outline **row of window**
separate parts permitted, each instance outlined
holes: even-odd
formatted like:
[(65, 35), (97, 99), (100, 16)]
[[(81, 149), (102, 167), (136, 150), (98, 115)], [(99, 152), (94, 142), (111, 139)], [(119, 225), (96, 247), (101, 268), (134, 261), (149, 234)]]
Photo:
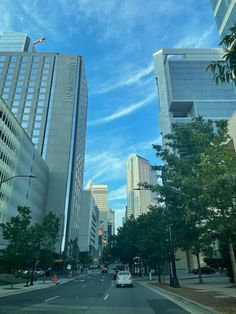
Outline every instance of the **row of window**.
[(8, 127), (12, 134), (13, 133), (17, 138), (18, 134), (15, 128), (8, 117), (7, 116), (7, 115), (0, 110), (0, 120), (2, 120), (7, 127)]

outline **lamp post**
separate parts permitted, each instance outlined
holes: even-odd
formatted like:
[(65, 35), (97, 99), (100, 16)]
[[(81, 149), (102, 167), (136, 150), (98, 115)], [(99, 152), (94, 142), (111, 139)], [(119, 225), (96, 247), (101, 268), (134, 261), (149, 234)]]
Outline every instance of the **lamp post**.
[(22, 177), (33, 178), (38, 178), (36, 176), (32, 175), (17, 175), (13, 176), (1, 181), (0, 183), (0, 187), (1, 189), (1, 185), (6, 182), (15, 178), (21, 177), (22, 179)]

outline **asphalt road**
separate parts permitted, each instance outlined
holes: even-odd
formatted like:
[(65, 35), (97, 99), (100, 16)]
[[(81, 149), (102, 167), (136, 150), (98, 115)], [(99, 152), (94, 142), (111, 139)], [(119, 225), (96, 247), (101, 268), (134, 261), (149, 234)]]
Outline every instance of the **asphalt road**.
[(156, 313), (161, 314), (181, 314), (188, 313), (177, 305), (171, 302), (160, 295), (141, 285), (136, 281), (133, 288), (116, 288), (111, 274), (91, 273), (67, 283), (26, 293), (22, 293), (0, 298), (0, 314), (6, 314), (16, 313), (25, 314), (29, 313), (72, 314), (78, 314), (82, 313), (87, 314), (150, 314)]

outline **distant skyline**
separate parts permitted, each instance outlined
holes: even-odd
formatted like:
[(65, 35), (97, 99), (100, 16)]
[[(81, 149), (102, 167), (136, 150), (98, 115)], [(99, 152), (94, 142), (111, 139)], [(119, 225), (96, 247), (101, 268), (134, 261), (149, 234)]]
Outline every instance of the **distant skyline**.
[(219, 37), (211, 7), (210, 0), (187, 0), (183, 1), (169, 0), (150, 0), (146, 1), (136, 0), (99, 0), (95, 2), (91, 0), (56, 0), (52, 1), (40, 0), (0, 0), (1, 19), (0, 24), (0, 30), (12, 30), (26, 33), (34, 40), (42, 36), (46, 37), (45, 41), (36, 46), (37, 51), (48, 51), (82, 55), (84, 58), (89, 90), (88, 122), (84, 186), (91, 180), (95, 184), (107, 184), (109, 193), (108, 206), (116, 211), (118, 226), (121, 222), (126, 203), (126, 164), (129, 153), (136, 153), (145, 158), (154, 164), (156, 159), (152, 144), (161, 143), (161, 139), (157, 120), (158, 102), (152, 55), (161, 48), (203, 48), (218, 47)]

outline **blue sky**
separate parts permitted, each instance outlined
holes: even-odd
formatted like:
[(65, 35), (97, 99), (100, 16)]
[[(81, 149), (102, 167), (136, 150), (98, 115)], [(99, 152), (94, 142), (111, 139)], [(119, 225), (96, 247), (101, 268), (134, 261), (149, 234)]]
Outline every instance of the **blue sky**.
[(152, 62), (152, 54), (162, 48), (170, 48), (174, 47), (185, 48), (214, 47), (218, 45), (219, 39), (209, 0), (82, 0), (0, 0), (0, 10), (1, 14), (0, 25), (0, 30), (11, 30), (28, 33), (31, 38), (36, 39), (42, 36), (46, 36), (46, 41), (36, 47), (38, 51), (49, 51), (83, 55), (88, 81), (89, 95), (87, 140), (84, 185), (90, 180), (95, 184), (107, 184), (109, 189), (109, 207), (116, 210), (117, 224), (119, 226), (126, 203), (126, 163), (129, 153), (137, 153), (152, 163), (156, 162), (155, 154), (152, 148), (152, 144), (160, 143), (160, 136), (157, 117), (158, 109), (158, 102)]

